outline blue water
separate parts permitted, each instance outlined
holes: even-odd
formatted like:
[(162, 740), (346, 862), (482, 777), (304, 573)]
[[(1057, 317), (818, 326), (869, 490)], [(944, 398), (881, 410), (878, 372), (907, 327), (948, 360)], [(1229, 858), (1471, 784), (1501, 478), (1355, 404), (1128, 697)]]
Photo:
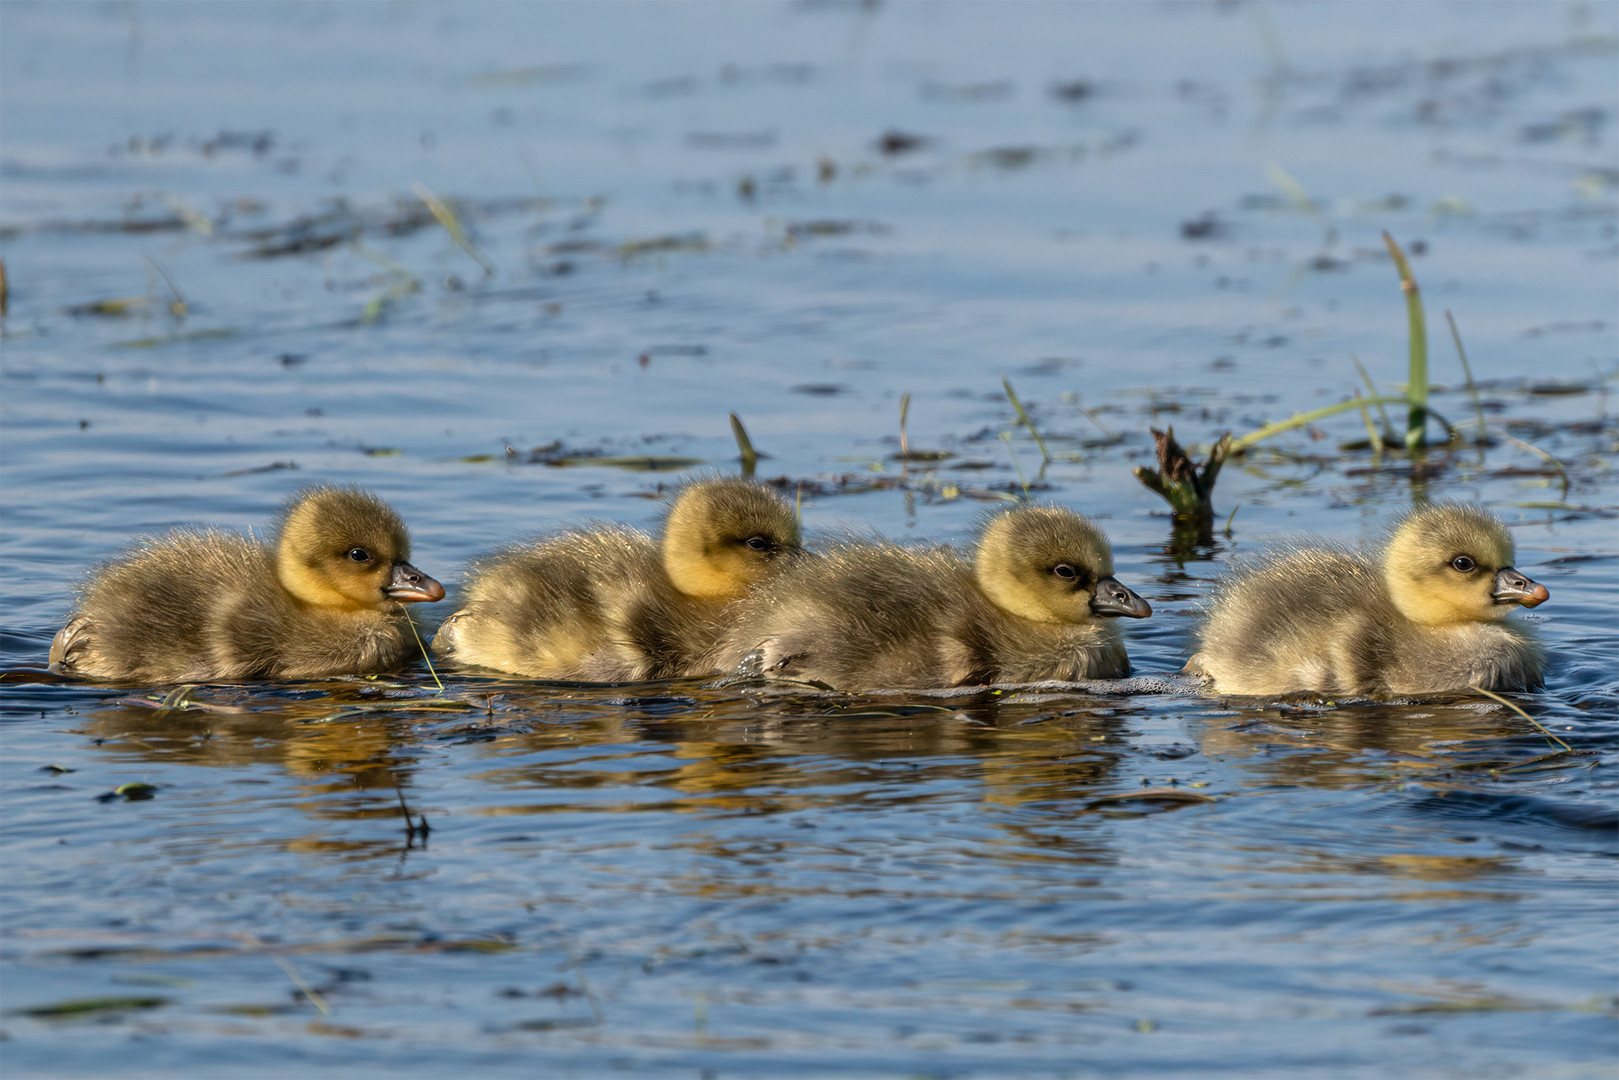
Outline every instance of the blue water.
[[(0, 341), (0, 543), (9, 573), (0, 637), (0, 1062), (7, 1076), (523, 1075), (774, 1076), (1609, 1076), (1619, 1064), (1614, 923), (1619, 692), (1619, 499), (1614, 498), (1619, 14), (1612, 5), (1550, 4), (27, 4), (0, 5), (0, 252), (10, 293)], [(76, 580), (137, 537), (191, 521), (261, 531), (285, 496), (307, 482), (361, 482), (389, 498), (412, 526), (415, 562), (455, 591), (467, 559), (513, 539), (596, 518), (653, 527), (661, 491), (687, 474), (531, 462), (592, 454), (699, 459), (709, 471), (737, 468), (727, 413), (738, 413), (815, 536), (850, 527), (953, 543), (1021, 485), (1097, 517), (1155, 617), (1126, 629), (1139, 672), (1178, 668), (1198, 601), (1233, 556), (1299, 531), (1369, 541), (1417, 497), (1485, 502), (1513, 526), (1520, 566), (1554, 595), (1528, 616), (1552, 648), (1547, 689), (1513, 698), (1547, 730), (1469, 694), (1425, 704), (1233, 705), (1179, 693), (764, 698), (697, 682), (602, 690), (409, 671), (397, 679), (191, 690), (58, 684), (39, 672)], [(1171, 551), (1167, 507), (1129, 474), (1152, 459), (1151, 425), (1198, 447), (1364, 390), (1354, 358), (1386, 394), (1406, 379), (1407, 315), (1383, 231), (1410, 251), (1427, 312), (1436, 409), (1464, 433), (1461, 449), (1372, 458), (1356, 411), (1266, 441), (1222, 472), (1214, 501), (1231, 528), (1189, 555)], [(1003, 395), (1009, 377), (1053, 453), (1048, 466)], [(897, 463), (903, 394), (910, 447), (951, 452), (937, 467)], [(448, 201), (478, 258), (431, 218), (418, 191)], [(1454, 314), (1481, 396), (1468, 394), (1444, 312)], [(151, 799), (97, 799), (128, 782), (155, 784)]]

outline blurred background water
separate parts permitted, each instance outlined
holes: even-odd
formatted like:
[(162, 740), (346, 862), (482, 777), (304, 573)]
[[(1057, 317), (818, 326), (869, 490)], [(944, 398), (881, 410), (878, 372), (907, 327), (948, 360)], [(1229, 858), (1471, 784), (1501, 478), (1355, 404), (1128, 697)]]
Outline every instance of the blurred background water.
[[(1072, 1075), (1599, 1076), (1616, 1067), (1613, 770), (1619, 746), (1619, 541), (1614, 522), (1619, 9), (1610, 4), (184, 4), (7, 4), (0, 8), (0, 250), (8, 285), (0, 362), (0, 539), (10, 574), (2, 624), (0, 1056), (8, 1075), (507, 1075)], [(1546, 690), (1514, 699), (1571, 750), (1495, 702), (1233, 705), (1176, 694), (762, 698), (697, 683), (602, 689), (408, 673), (395, 680), (192, 690), (59, 684), (38, 671), (82, 570), (137, 537), (191, 521), (258, 530), (301, 484), (357, 481), (387, 496), (412, 526), (417, 564), (455, 590), (467, 558), (519, 537), (596, 518), (652, 527), (683, 476), (738, 467), (727, 413), (738, 412), (813, 535), (850, 527), (950, 542), (1021, 485), (1097, 517), (1155, 617), (1127, 630), (1138, 671), (1174, 671), (1199, 599), (1232, 556), (1290, 532), (1369, 540), (1416, 498), (1482, 501), (1513, 525), (1521, 566), (1554, 593), (1531, 617), (1554, 653)], [(1405, 380), (1406, 310), (1382, 231), (1410, 251), (1426, 305), (1438, 411), (1466, 432), (1460, 448), (1372, 457), (1353, 411), (1262, 443), (1222, 473), (1214, 500), (1232, 528), (1195, 552), (1171, 550), (1167, 508), (1129, 474), (1153, 459), (1151, 425), (1198, 445), (1347, 398), (1367, 374), (1385, 392)], [(1009, 378), (1053, 454), (1048, 466), (1001, 388)], [(1443, 315), (1454, 314), (1480, 393), (1476, 413)], [(896, 461), (904, 394), (909, 444), (938, 462)], [(151, 798), (97, 798), (133, 781)]]

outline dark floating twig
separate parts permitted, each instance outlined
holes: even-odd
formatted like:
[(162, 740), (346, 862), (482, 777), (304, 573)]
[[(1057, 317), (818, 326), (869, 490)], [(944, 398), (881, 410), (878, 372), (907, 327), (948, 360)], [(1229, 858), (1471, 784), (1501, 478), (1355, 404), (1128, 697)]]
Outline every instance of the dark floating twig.
[(1231, 449), (1232, 437), (1228, 431), (1215, 443), (1200, 470), (1175, 440), (1172, 427), (1165, 431), (1151, 429), (1155, 440), (1158, 463), (1156, 470), (1143, 466), (1134, 468), (1134, 474), (1143, 484), (1166, 500), (1172, 507), (1174, 519), (1173, 546), (1179, 551), (1195, 545), (1212, 543), (1215, 514), (1212, 502), (1212, 494), (1218, 474)]

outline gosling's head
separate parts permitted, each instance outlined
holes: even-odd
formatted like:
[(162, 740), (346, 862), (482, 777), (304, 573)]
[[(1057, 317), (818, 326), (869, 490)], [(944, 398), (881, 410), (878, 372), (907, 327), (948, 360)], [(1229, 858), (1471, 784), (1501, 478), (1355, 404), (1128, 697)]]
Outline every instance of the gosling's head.
[(283, 586), (302, 602), (313, 606), (346, 610), (379, 609), (393, 602), (438, 601), (446, 594), (441, 584), (409, 564), (410, 542), (404, 523), (385, 502), (359, 489), (319, 487), (302, 491), (283, 513), (276, 545), (278, 576)]
[(665, 524), (663, 540), (664, 567), (675, 587), (687, 595), (715, 599), (738, 598), (783, 565), (784, 560), (802, 553), (800, 528), (792, 510), (777, 494), (753, 482), (740, 479), (706, 479), (689, 485), (678, 497)]
[(1505, 526), (1492, 514), (1478, 507), (1444, 504), (1416, 510), (1402, 519), (1390, 539), (1384, 557), (1384, 575), (1396, 608), (1410, 620), (1430, 626), (1499, 619), (1516, 606), (1533, 607), (1549, 599), (1549, 590), (1513, 569), (1514, 544)]
[(1144, 600), (1114, 578), (1110, 544), (1096, 527), (1073, 512), (1053, 506), (1033, 505), (1011, 509), (990, 519), (982, 529), (974, 567), (979, 585), (994, 603), (1011, 613), (1035, 621), (1057, 623), (1083, 623), (1099, 616), (1148, 617), (1152, 610)]

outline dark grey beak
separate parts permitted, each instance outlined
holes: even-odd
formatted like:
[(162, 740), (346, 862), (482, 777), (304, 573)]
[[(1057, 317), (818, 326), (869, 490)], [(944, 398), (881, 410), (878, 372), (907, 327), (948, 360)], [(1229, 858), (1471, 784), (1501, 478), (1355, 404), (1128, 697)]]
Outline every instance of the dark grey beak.
[(1550, 594), (1548, 589), (1509, 566), (1501, 569), (1495, 576), (1492, 598), (1496, 604), (1520, 604), (1526, 607), (1535, 607), (1549, 599)]
[(393, 564), (392, 574), (384, 590), (390, 598), (401, 603), (414, 602), (434, 602), (444, 599), (445, 589), (440, 583), (405, 561)]
[(1107, 617), (1125, 616), (1135, 618), (1146, 618), (1152, 614), (1152, 609), (1146, 601), (1112, 577), (1110, 576), (1099, 579), (1089, 609), (1096, 615)]

